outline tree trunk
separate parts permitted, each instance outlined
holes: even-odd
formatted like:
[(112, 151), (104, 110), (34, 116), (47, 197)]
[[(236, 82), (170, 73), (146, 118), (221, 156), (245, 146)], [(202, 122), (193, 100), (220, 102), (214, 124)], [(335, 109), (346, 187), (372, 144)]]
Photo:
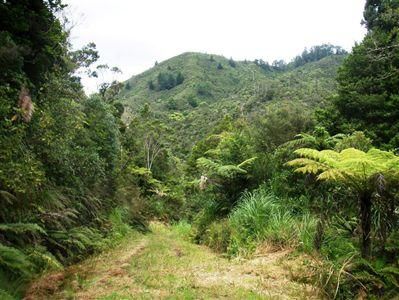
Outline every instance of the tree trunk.
[(361, 195), (360, 200), (360, 205), (361, 225), (361, 229), (362, 233), (361, 240), (361, 254), (363, 258), (369, 258), (371, 255), (371, 209), (372, 203), (371, 198), (371, 194), (367, 193)]

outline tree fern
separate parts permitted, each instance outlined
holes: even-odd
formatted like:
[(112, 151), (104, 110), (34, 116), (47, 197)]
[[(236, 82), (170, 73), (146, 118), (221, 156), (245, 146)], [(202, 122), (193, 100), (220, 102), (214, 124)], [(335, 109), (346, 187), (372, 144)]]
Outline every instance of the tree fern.
[(381, 190), (381, 185), (386, 181), (398, 184), (399, 180), (399, 157), (392, 153), (376, 149), (372, 149), (366, 152), (352, 148), (345, 149), (340, 152), (329, 150), (324, 150), (320, 151), (313, 149), (303, 148), (295, 151), (301, 158), (292, 160), (286, 164), (297, 168), (295, 172), (317, 174), (317, 180), (335, 181), (345, 185), (356, 192), (360, 203), (360, 207), (362, 234), (362, 255), (367, 258), (370, 254), (371, 248), (370, 232), (371, 228), (371, 217), (372, 197)]
[(307, 133), (301, 133), (296, 135), (294, 140), (288, 141), (281, 146), (290, 148), (307, 147), (311, 147), (319, 150), (328, 149), (332, 149), (342, 139), (347, 136), (343, 134), (339, 134), (331, 136), (324, 127), (317, 127), (311, 134)]
[(222, 165), (222, 164), (206, 158), (202, 157), (197, 160), (197, 166), (205, 172), (209, 176), (217, 176), (225, 178), (233, 178), (238, 175), (247, 174), (247, 170), (243, 167), (248, 167), (254, 162), (256, 158), (251, 158), (244, 161), (237, 165)]
[[(296, 172), (319, 174), (318, 179), (323, 180), (333, 180), (337, 179), (338, 172), (340, 174), (339, 178), (348, 180), (349, 185), (351, 180), (358, 182), (364, 182), (368, 184), (370, 179), (378, 173), (389, 175), (393, 179), (397, 180), (399, 177), (399, 157), (390, 152), (383, 151), (376, 149), (370, 149), (367, 153), (353, 148), (345, 149), (340, 152), (336, 152), (332, 150), (325, 150), (321, 151), (305, 148), (301, 148), (294, 152), (304, 158), (294, 159), (286, 164), (297, 167)], [(329, 172), (333, 170), (335, 172)]]

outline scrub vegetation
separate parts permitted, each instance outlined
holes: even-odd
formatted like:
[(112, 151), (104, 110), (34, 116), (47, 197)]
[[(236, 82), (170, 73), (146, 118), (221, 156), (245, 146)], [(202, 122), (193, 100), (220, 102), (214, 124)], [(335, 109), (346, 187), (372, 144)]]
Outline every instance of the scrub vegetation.
[(302, 298), (351, 299), (393, 299), (399, 295), (399, 102), (399, 22), (399, 2), (386, 0), (366, 1), (363, 24), (368, 29), (365, 38), (348, 53), (340, 47), (328, 44), (310, 47), (289, 62), (241, 61), (205, 53), (185, 53), (156, 64), (150, 69), (124, 82), (103, 82), (95, 94), (88, 96), (83, 92), (80, 74), (96, 77), (105, 72), (120, 72), (119, 68), (98, 64), (99, 54), (93, 42), (74, 52), (68, 40), (69, 34), (61, 13), (65, 6), (59, 0), (0, 1), (0, 299), (141, 299), (165, 298), (294, 299)]

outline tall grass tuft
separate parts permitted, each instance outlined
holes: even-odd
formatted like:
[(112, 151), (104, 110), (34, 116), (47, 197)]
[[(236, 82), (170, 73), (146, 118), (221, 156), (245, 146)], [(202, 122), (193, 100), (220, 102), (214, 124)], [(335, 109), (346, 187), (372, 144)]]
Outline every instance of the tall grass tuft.
[(251, 193), (247, 193), (243, 195), (240, 202), (230, 215), (229, 220), (232, 232), (230, 250), (234, 254), (246, 254), (252, 252), (259, 243), (266, 241), (277, 247), (299, 247), (306, 251), (311, 251), (316, 227), (316, 219), (309, 214), (306, 213), (300, 216), (294, 215), (292, 211), (285, 207), (280, 199), (263, 188), (261, 188)]
[(110, 212), (109, 219), (112, 229), (111, 239), (115, 240), (116, 241), (121, 239), (127, 235), (128, 233), (132, 232), (132, 228), (128, 225), (127, 218), (128, 211), (127, 210), (123, 208), (118, 207), (114, 209)]
[(190, 235), (192, 228), (191, 224), (185, 220), (180, 220), (180, 221), (172, 225), (174, 226), (172, 226), (173, 232), (174, 232), (181, 238), (185, 240), (190, 240)]

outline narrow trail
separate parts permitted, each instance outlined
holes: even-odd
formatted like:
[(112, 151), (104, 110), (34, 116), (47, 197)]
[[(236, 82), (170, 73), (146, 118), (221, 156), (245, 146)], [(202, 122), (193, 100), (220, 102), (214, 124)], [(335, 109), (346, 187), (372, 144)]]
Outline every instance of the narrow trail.
[(173, 227), (169, 227), (154, 222), (151, 226), (152, 233), (144, 235), (138, 234), (128, 238), (118, 247), (87, 260), (77, 265), (72, 266), (61, 272), (49, 274), (34, 282), (28, 291), (25, 299), (29, 300), (38, 299), (223, 299), (316, 299), (316, 292), (309, 286), (294, 281), (293, 273), (299, 264), (298, 259), (292, 258), (289, 251), (279, 251), (260, 256), (250, 260), (228, 260), (212, 252), (208, 248), (192, 244), (184, 239)]

